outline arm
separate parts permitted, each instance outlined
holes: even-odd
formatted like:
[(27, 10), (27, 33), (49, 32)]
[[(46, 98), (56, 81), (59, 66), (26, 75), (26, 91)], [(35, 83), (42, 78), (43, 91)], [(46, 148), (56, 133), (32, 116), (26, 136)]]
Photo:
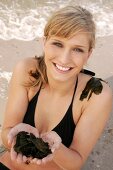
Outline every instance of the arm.
[(29, 64), (28, 65), (28, 61), (24, 60), (24, 61), (19, 62), (15, 68), (10, 82), (9, 88), (9, 92), (8, 99), (6, 107), (4, 119), (2, 131), (2, 136), (3, 144), (4, 144), (6, 148), (10, 148), (9, 147), (7, 140), (7, 135), (10, 129), (16, 125), (17, 124), (21, 122), (22, 122), (23, 117), (26, 111), (28, 103), (28, 90), (24, 85), (24, 83), (29, 81), (28, 73), (28, 69), (27, 68)]
[(98, 95), (93, 94), (90, 100), (88, 101), (83, 110), (82, 115), (76, 127), (72, 143), (69, 149), (67, 148), (62, 144), (60, 148), (59, 149), (55, 151), (54, 161), (63, 169), (74, 170), (79, 170), (83, 165), (93, 148), (101, 134), (105, 126), (108, 119), (112, 104), (112, 93), (110, 89), (107, 85), (103, 83), (104, 88), (103, 89), (102, 93)]

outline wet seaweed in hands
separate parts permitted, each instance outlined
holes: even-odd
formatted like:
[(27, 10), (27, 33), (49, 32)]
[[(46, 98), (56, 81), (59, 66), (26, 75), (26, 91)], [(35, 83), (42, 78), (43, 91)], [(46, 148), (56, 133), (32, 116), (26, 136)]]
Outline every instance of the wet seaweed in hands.
[(48, 143), (43, 141), (42, 138), (36, 138), (32, 133), (28, 134), (30, 133), (23, 131), (21, 132), (20, 132), (17, 134), (16, 143), (14, 146), (14, 150), (18, 153), (20, 153), (26, 156), (27, 157), (29, 157), (41, 159), (52, 153), (50, 149), (49, 150), (49, 146)]
[(97, 95), (101, 93), (103, 88), (103, 86), (101, 82), (102, 81), (104, 81), (105, 83), (105, 81), (99, 78), (92, 77), (87, 83), (83, 91), (82, 92), (81, 97), (80, 95), (80, 100), (83, 101), (83, 99), (87, 98), (88, 95), (88, 101), (92, 95), (92, 93), (95, 93)]

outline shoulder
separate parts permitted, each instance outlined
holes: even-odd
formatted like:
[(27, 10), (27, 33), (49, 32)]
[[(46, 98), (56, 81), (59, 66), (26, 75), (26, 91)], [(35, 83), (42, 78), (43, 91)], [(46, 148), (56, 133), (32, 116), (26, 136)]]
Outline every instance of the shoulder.
[(15, 65), (14, 70), (21, 71), (28, 71), (32, 69), (35, 70), (37, 67), (37, 60), (34, 58), (26, 58), (20, 61)]
[(93, 94), (92, 99), (94, 101), (97, 103), (98, 103), (99, 106), (102, 102), (103, 107), (107, 106), (107, 104), (112, 105), (112, 91), (109, 85), (107, 84), (109, 83), (104, 82), (100, 80), (99, 79), (101, 86), (101, 88), (100, 93), (95, 94), (97, 93)]
[[(96, 85), (98, 86), (94, 85), (97, 89), (96, 88), (97, 92), (94, 92), (92, 95), (92, 100), (100, 100), (100, 101), (98, 104), (102, 102), (101, 101), (106, 102), (108, 101), (111, 102), (112, 100), (112, 91), (109, 85), (106, 83), (98, 79), (96, 80), (99, 81), (98, 85)], [(99, 88), (100, 86), (100, 90)]]
[(85, 101), (84, 104), (84, 108), (88, 108), (92, 109), (97, 108), (97, 110), (106, 110), (107, 108), (108, 112), (111, 110), (112, 102), (113, 98), (112, 100), (112, 91), (108, 83), (103, 80), (100, 78), (93, 77), (89, 77), (89, 79), (86, 75), (87, 82), (85, 79), (85, 84), (84, 88), (81, 93), (80, 98), (81, 101)]
[(25, 80), (25, 78), (27, 82), (30, 77), (32, 79), (29, 74), (30, 71), (35, 71), (37, 68), (37, 60), (34, 58), (26, 58), (18, 62), (15, 66), (13, 70), (13, 77), (18, 77), (16, 78), (20, 79), (18, 78), (23, 79)]
[(24, 59), (18, 62), (13, 69), (13, 71), (9, 85), (9, 90), (10, 92), (12, 88), (13, 92), (16, 87), (16, 91), (15, 89), (16, 92), (18, 88), (19, 89), (18, 91), (20, 91), (20, 89), (22, 89), (26, 91), (28, 93), (30, 88), (29, 83), (29, 82), (34, 81), (34, 78), (30, 76), (29, 72), (31, 71), (29, 70), (34, 70), (32, 71), (36, 70), (37, 64), (36, 65), (37, 61), (35, 58), (28, 58)]

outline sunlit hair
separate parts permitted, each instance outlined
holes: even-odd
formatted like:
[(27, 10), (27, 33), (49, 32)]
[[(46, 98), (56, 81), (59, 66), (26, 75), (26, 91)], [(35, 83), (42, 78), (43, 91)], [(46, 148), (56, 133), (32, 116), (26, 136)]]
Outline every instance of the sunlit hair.
[[(70, 38), (77, 34), (77, 33), (84, 32), (88, 34), (89, 38), (89, 50), (95, 46), (95, 26), (92, 15), (89, 11), (79, 6), (68, 6), (61, 9), (54, 13), (47, 23), (44, 30), (44, 36), (48, 39), (52, 36), (56, 36), (66, 38)], [(30, 72), (30, 76), (33, 76), (36, 80), (36, 82), (33, 82), (32, 85), (35, 86), (37, 85), (40, 86), (40, 84), (46, 84), (48, 81), (46, 73), (46, 66), (44, 60), (44, 56), (40, 57), (37, 57), (38, 67), (36, 71), (37, 72)]]
[(93, 48), (95, 45), (95, 26), (92, 15), (89, 11), (79, 6), (67, 6), (54, 13), (50, 19), (48, 21), (45, 27), (44, 32), (44, 36), (48, 38), (52, 36), (57, 36), (65, 38), (70, 38), (75, 35), (79, 32), (85, 32), (89, 34), (89, 48)]

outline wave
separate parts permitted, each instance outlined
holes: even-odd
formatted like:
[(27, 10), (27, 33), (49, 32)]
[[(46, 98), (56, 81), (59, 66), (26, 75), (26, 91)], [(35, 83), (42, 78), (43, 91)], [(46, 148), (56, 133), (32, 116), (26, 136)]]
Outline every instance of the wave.
[[(8, 0), (9, 4), (2, 1), (0, 3), (0, 39), (6, 40), (15, 39), (27, 41), (34, 40), (43, 35), (43, 30), (49, 16), (49, 15), (57, 9), (67, 5), (70, 4), (76, 4), (76, 2), (71, 0), (66, 0), (68, 1), (63, 2), (60, 0), (58, 2), (58, 4), (56, 0), (52, 1), (45, 1), (27, 0), (28, 1), (23, 0), (19, 1), (19, 0), (12, 1)], [(100, 1), (96, 1), (92, 2), (88, 1), (83, 1), (81, 5), (85, 7), (93, 13), (95, 22), (96, 22), (97, 28), (97, 36), (104, 36), (113, 35), (113, 24), (112, 20), (113, 16), (113, 11), (110, 5), (108, 6), (107, 4), (103, 5), (102, 3), (103, 1), (101, 0)]]
[(9, 83), (12, 73), (13, 72), (1, 71), (0, 72), (0, 78), (3, 78)]

